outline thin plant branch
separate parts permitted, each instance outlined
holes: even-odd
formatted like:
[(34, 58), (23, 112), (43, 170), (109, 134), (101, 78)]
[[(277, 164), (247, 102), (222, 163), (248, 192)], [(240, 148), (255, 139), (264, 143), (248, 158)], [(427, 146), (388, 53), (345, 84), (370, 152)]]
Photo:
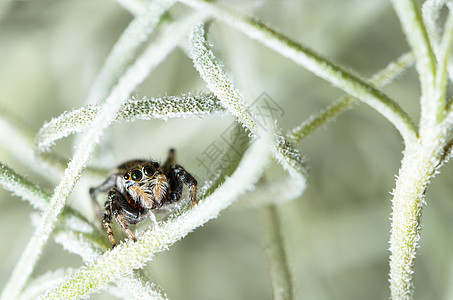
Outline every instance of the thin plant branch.
[(432, 46), (434, 53), (438, 56), (440, 40), (441, 40), (441, 34), (439, 30), (439, 27), (437, 23), (441, 10), (445, 3), (445, 0), (426, 0), (422, 6), (422, 13), (423, 21), (426, 27), (426, 30)]
[(436, 62), (434, 53), (420, 12), (415, 0), (392, 0), (393, 5), (402, 25), (407, 40), (414, 53), (416, 60), (416, 68), (419, 75), (422, 93), (421, 100), (421, 116), (420, 127), (426, 128), (423, 124), (430, 126), (438, 123), (439, 119), (439, 114), (442, 104), (431, 99), (435, 82), (436, 70)]
[[(135, 299), (139, 300), (141, 299), (160, 300), (167, 299), (166, 295), (159, 286), (155, 284), (151, 284), (149, 278), (146, 282), (142, 279), (147, 279), (146, 276), (133, 272), (115, 280), (115, 284), (118, 286), (119, 290), (123, 295), (125, 299)], [(55, 236), (55, 241), (63, 246), (69, 253), (73, 253), (81, 256), (85, 263), (92, 263), (102, 255), (110, 245), (105, 244), (98, 248), (92, 240), (86, 238), (85, 236), (68, 231), (60, 231)]]
[[(130, 100), (123, 103), (116, 114), (114, 122), (132, 122), (136, 120), (147, 120), (158, 119), (165, 120), (173, 118), (188, 118), (201, 117), (226, 111), (219, 101), (212, 93), (199, 93), (201, 94), (175, 96), (153, 97), (148, 99)], [(89, 105), (69, 112), (66, 112), (44, 124), (38, 133), (35, 139), (35, 148), (39, 154), (44, 152), (48, 152), (50, 148), (56, 141), (72, 134), (82, 132), (91, 127), (95, 119), (101, 108), (99, 105)]]
[(163, 15), (177, 0), (151, 0), (148, 4), (127, 27), (122, 34), (111, 51), (97, 77), (91, 87), (85, 102), (87, 104), (99, 103), (103, 101), (121, 76), (127, 69), (137, 54), (140, 48), (147, 39), (150, 34), (154, 31)]
[(427, 134), (418, 142), (406, 145), (406, 147), (393, 194), (392, 207), (390, 246), (390, 287), (392, 299), (412, 299), (414, 288), (413, 276), (414, 276), (416, 252), (419, 245), (421, 225), (421, 216), (422, 208), (425, 203), (425, 195), (428, 184), (437, 172), (437, 170), (444, 156), (444, 148), (448, 141), (447, 137), (448, 131), (444, 127), (439, 125), (431, 129), (430, 134)]
[(269, 272), (271, 279), (273, 290), (273, 300), (290, 300), (294, 299), (294, 295), (292, 277), (290, 273), (289, 265), (284, 244), (283, 235), (281, 229), (280, 219), (277, 207), (274, 205), (264, 205), (259, 208), (262, 223), (264, 240), (269, 261)]
[(0, 162), (0, 183), (5, 189), (9, 191), (14, 195), (23, 199), (29, 202), (33, 208), (38, 209), (42, 211), (47, 208), (50, 195), (24, 177), (20, 175), (15, 172), (10, 168)]
[(55, 289), (44, 294), (40, 299), (76, 299), (80, 297), (84, 297), (101, 288), (110, 282), (119, 278), (133, 269), (139, 268), (152, 259), (157, 252), (163, 251), (195, 229), (215, 217), (224, 209), (230, 206), (237, 198), (241, 194), (252, 187), (261, 175), (269, 159), (269, 150), (274, 143), (272, 139), (273, 131), (261, 133), (261, 138), (251, 145), (243, 157), (236, 171), (225, 182), (210, 195), (201, 201), (193, 208), (165, 222), (160, 226), (156, 226), (145, 231), (137, 237), (137, 242), (129, 241), (120, 244), (112, 250), (108, 251), (92, 264), (83, 267), (73, 274), (62, 284)]
[[(298, 126), (289, 131), (286, 136), (292, 143), (297, 143), (309, 135), (314, 131), (327, 123), (332, 121), (340, 114), (351, 107), (359, 99), (349, 96), (340, 99), (331, 105), (316, 114), (311, 116)], [(383, 87), (392, 81), (413, 64), (414, 58), (412, 53), (406, 53), (399, 57), (396, 61), (392, 62), (385, 68), (377, 73), (369, 80), (371, 84), (379, 88)]]
[[(59, 218), (64, 228), (58, 229), (54, 240), (62, 245), (71, 253), (79, 254), (85, 262), (91, 262), (96, 258), (102, 254), (100, 248), (93, 247), (100, 244), (93, 242), (93, 238), (89, 238), (93, 231), (90, 227), (90, 224), (77, 213), (69, 208), (64, 208), (63, 212), (60, 214)], [(0, 163), (0, 184), (15, 195), (27, 201), (37, 210), (44, 211), (48, 205), (51, 196), (36, 185), (32, 183), (6, 166)], [(45, 283), (39, 279), (33, 281), (30, 286), (20, 299), (35, 299), (38, 293), (48, 289), (59, 281), (53, 281), (49, 282), (47, 275)], [(148, 299), (164, 299), (157, 296), (163, 294), (158, 292), (155, 285), (144, 284), (140, 290), (140, 280), (129, 276), (125, 280), (132, 286), (137, 288), (135, 291), (141, 295), (145, 293), (156, 296)], [(107, 243), (103, 243), (102, 248), (103, 252), (108, 247)], [(136, 299), (145, 299), (137, 295)], [(39, 224), (39, 219), (34, 225)], [(100, 239), (97, 236), (96, 240)]]
[[(2, 185), (4, 189), (9, 191), (14, 195), (26, 201), (34, 208), (40, 211), (45, 211), (48, 207), (51, 196), (49, 193), (23, 176), (2, 163), (0, 163), (0, 185)], [(73, 209), (68, 207), (65, 207), (60, 217), (61, 224), (65, 226), (68, 229), (75, 229), (80, 232), (91, 233), (92, 229), (88, 221)], [(74, 227), (73, 224), (77, 224)]]
[(120, 280), (115, 281), (115, 283), (123, 294), (125, 299), (133, 299), (140, 300), (144, 299), (155, 300), (167, 300), (169, 299), (165, 292), (157, 285), (149, 282), (138, 276), (134, 276), (133, 274), (127, 274)]
[[(251, 133), (256, 135), (258, 129), (264, 129), (262, 123), (260, 126), (253, 112), (245, 104), (244, 97), (234, 86), (232, 82), (215, 57), (207, 42), (205, 34), (204, 24), (199, 24), (193, 28), (190, 39), (191, 41), (190, 54), (193, 60), (194, 64), (200, 75), (210, 89), (218, 98), (221, 102)], [(296, 198), (302, 194), (306, 187), (305, 172), (306, 172), (301, 154), (283, 135), (280, 131), (277, 131), (276, 142), (273, 148), (274, 157), (289, 174), (288, 178), (274, 183), (273, 185), (268, 185), (265, 189), (270, 192), (274, 192), (284, 190), (279, 196), (284, 199), (288, 200)], [(269, 197), (273, 197), (275, 194), (268, 193)]]
[(64, 278), (70, 274), (75, 271), (70, 268), (68, 269), (58, 269), (54, 271), (49, 271), (35, 279), (30, 285), (26, 288), (18, 299), (23, 300), (34, 300), (43, 292), (50, 289), (63, 282)]
[(401, 109), (399, 105), (382, 92), (359, 78), (330, 62), (316, 53), (284, 36), (255, 19), (243, 16), (241, 14), (202, 0), (181, 0), (181, 2), (193, 8), (209, 14), (225, 22), (231, 26), (284, 56), (289, 58), (300, 65), (339, 88), (369, 105), (380, 113), (392, 123), (397, 129), (406, 143), (415, 140), (417, 135), (414, 124), (406, 112)]
[(168, 27), (169, 32), (165, 31), (162, 37), (148, 47), (134, 65), (132, 65), (109, 95), (96, 118), (92, 126), (85, 135), (76, 150), (74, 155), (67, 168), (60, 183), (56, 188), (52, 197), (48, 208), (44, 213), (42, 221), (32, 236), (16, 266), (2, 294), (2, 300), (13, 299), (17, 298), (29, 277), (55, 224), (57, 217), (63, 208), (67, 198), (72, 191), (81, 174), (81, 172), (90, 158), (96, 144), (98, 144), (105, 128), (109, 126), (114, 120), (118, 109), (136, 86), (142, 82), (156, 65), (162, 61), (173, 48), (177, 46), (179, 39), (185, 35), (185, 29), (199, 19), (199, 15), (192, 15), (189, 17), (180, 19), (174, 24)]
[(446, 93), (447, 89), (448, 77), (448, 69), (449, 61), (451, 60), (453, 43), (453, 13), (450, 9), (445, 25), (444, 33), (439, 47), (439, 55), (438, 66), (436, 75), (435, 90), (434, 88), (435, 94), (434, 100), (442, 104), (439, 108), (439, 112), (438, 113), (442, 119), (445, 117)]

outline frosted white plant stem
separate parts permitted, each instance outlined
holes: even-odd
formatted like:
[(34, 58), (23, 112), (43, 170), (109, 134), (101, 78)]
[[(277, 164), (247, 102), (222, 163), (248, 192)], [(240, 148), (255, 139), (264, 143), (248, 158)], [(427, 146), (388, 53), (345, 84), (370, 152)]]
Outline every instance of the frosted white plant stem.
[(179, 39), (183, 37), (190, 26), (200, 19), (198, 16), (192, 15), (190, 17), (184, 18), (169, 26), (156, 41), (148, 47), (137, 61), (129, 69), (113, 89), (92, 125), (77, 148), (73, 157), (68, 166), (60, 183), (56, 188), (50, 202), (48, 209), (44, 212), (41, 224), (37, 228), (15, 267), (11, 277), (6, 285), (2, 295), (2, 300), (16, 299), (31, 273), (54, 226), (57, 217), (63, 208), (66, 200), (73, 189), (93, 151), (95, 146), (99, 141), (104, 130), (110, 123), (114, 121), (117, 111), (120, 107), (122, 102), (126, 99), (135, 87), (142, 82), (153, 68), (164, 59), (171, 50), (179, 43)]
[(431, 179), (436, 173), (438, 168), (448, 157), (450, 149), (447, 149), (451, 135), (452, 120), (449, 115), (441, 124), (438, 116), (443, 117), (445, 113), (445, 102), (448, 61), (450, 57), (453, 40), (453, 19), (451, 13), (447, 19), (443, 36), (439, 48), (435, 81), (431, 95), (431, 102), (438, 105), (436, 113), (437, 117), (429, 122), (421, 120), (421, 135), (418, 142), (406, 145), (404, 156), (394, 192), (391, 235), (390, 240), (390, 284), (392, 299), (411, 299), (414, 290), (413, 277), (416, 251), (420, 237), (420, 224), (421, 212), (426, 189)]
[(96, 79), (91, 87), (87, 97), (85, 103), (89, 104), (102, 102), (121, 76), (125, 72), (143, 44), (154, 30), (163, 14), (177, 1), (175, 0), (151, 0), (147, 6), (142, 11), (128, 26), (115, 44)]
[[(166, 295), (158, 285), (147, 282), (140, 278), (138, 274), (134, 273), (130, 273), (123, 276), (115, 281), (115, 282), (125, 299), (135, 299), (139, 300), (146, 299), (152, 299), (156, 300), (161, 299), (167, 299)], [(69, 231), (60, 231), (55, 236), (55, 241), (63, 246), (69, 253), (73, 253), (81, 256), (85, 263), (92, 263), (103, 254), (102, 253), (111, 245), (104, 245), (101, 247), (96, 247), (92, 240), (88, 239), (82, 235)], [(50, 291), (50, 288), (45, 289)], [(46, 291), (42, 290), (41, 293)]]
[[(390, 286), (392, 299), (412, 299), (414, 287), (413, 278), (416, 251), (420, 237), (421, 224), (420, 223), (422, 207), (425, 202), (424, 197), (429, 182), (436, 173), (438, 167), (448, 159), (450, 149), (447, 149), (451, 138), (452, 119), (449, 115), (444, 121), (445, 111), (445, 102), (448, 62), (450, 57), (453, 40), (453, 21), (451, 12), (446, 22), (443, 38), (439, 46), (437, 65), (434, 82), (425, 82), (425, 86), (432, 89), (422, 91), (422, 116), (420, 127), (420, 137), (416, 143), (407, 144), (404, 152), (404, 156), (394, 192), (392, 203), (392, 225), (390, 241)], [(415, 24), (420, 20), (402, 20), (403, 24), (408, 21), (406, 31), (410, 27), (416, 27), (415, 33), (406, 32), (411, 43), (424, 43), (415, 37), (418, 33), (419, 39), (423, 38), (423, 24)], [(419, 72), (430, 65), (427, 57), (419, 57), (430, 53), (420, 53), (416, 56)], [(431, 80), (421, 74), (419, 80)], [(429, 104), (424, 102), (429, 95)], [(414, 17), (417, 12), (410, 12)], [(407, 16), (400, 16), (400, 18), (410, 18)], [(423, 42), (428, 44), (428, 39)], [(413, 49), (417, 44), (412, 44)], [(413, 10), (418, 9), (414, 5)], [(413, 37), (409, 37), (412, 33)]]
[(123, 295), (124, 299), (132, 299), (141, 300), (145, 299), (154, 300), (167, 300), (168, 298), (166, 294), (155, 284), (150, 283), (137, 276), (133, 276), (133, 274), (127, 274), (120, 280), (114, 281)]
[(289, 58), (310, 71), (351, 95), (359, 99), (374, 108), (391, 122), (398, 130), (406, 142), (415, 140), (416, 136), (416, 130), (409, 116), (392, 100), (386, 95), (357, 77), (335, 65), (314, 52), (293, 41), (256, 20), (251, 18), (242, 16), (240, 13), (231, 11), (218, 5), (201, 0), (180, 0), (181, 2), (201, 11), (205, 12), (223, 21), (252, 38), (260, 42), (284, 56)]
[(426, 29), (432, 45), (432, 47), (436, 55), (438, 55), (440, 41), (441, 37), (437, 23), (441, 9), (446, 2), (443, 0), (426, 0), (422, 6), (422, 13), (424, 24), (425, 22)]
[(278, 211), (276, 205), (264, 205), (259, 208), (262, 222), (264, 241), (266, 245), (266, 250), (269, 260), (269, 271), (273, 288), (273, 300), (289, 300), (294, 299), (294, 295), (292, 278), (290, 273), (289, 266), (287, 259)]
[[(261, 127), (252, 111), (246, 106), (243, 95), (235, 88), (232, 82), (215, 57), (209, 46), (205, 36), (204, 24), (199, 24), (193, 28), (191, 35), (190, 52), (195, 68), (199, 71), (200, 75), (210, 89), (227, 109), (253, 134)], [(269, 197), (273, 197), (272, 192), (283, 192), (278, 196), (285, 200), (293, 199), (301, 195), (305, 188), (305, 168), (299, 151), (278, 131), (276, 139), (276, 143), (273, 148), (274, 157), (290, 175), (289, 178), (279, 181), (272, 185), (268, 185), (264, 188), (267, 190)]]
[(157, 252), (163, 251), (193, 230), (215, 217), (224, 209), (231, 205), (237, 198), (242, 193), (253, 186), (261, 175), (269, 159), (269, 150), (273, 142), (272, 137), (273, 131), (260, 133), (261, 137), (247, 150), (235, 172), (213, 193), (198, 203), (194, 208), (187, 211), (175, 218), (171, 218), (160, 226), (153, 227), (138, 236), (137, 242), (129, 241), (122, 243), (112, 250), (108, 251), (93, 263), (80, 269), (70, 276), (68, 280), (53, 290), (43, 295), (40, 299), (77, 299), (81, 297), (85, 297), (96, 290), (100, 289), (108, 283), (119, 278), (133, 269), (139, 268), (152, 259)]
[[(96, 258), (102, 254), (101, 249), (104, 251), (109, 246), (104, 243), (101, 248), (94, 248), (94, 244), (92, 239), (87, 239), (83, 232), (90, 233), (93, 231), (87, 221), (83, 219), (71, 209), (65, 208), (63, 213), (60, 214), (60, 221), (64, 228), (59, 229), (55, 236), (55, 241), (63, 245), (65, 249), (72, 253), (80, 255), (85, 262), (92, 262)], [(15, 195), (30, 202), (33, 207), (41, 211), (45, 210), (48, 205), (51, 196), (40, 188), (6, 166), (0, 163), (0, 183), (5, 189), (10, 191)], [(126, 290), (130, 294), (137, 294), (134, 299), (165, 299), (163, 293), (154, 285), (146, 284), (132, 275), (128, 275), (117, 284), (127, 288), (122, 289), (126, 294)], [(63, 281), (63, 277), (59, 278), (62, 272), (55, 272), (55, 279), (49, 279), (48, 275), (34, 281), (21, 298), (22, 299), (34, 299), (38, 294)], [(126, 289), (134, 286), (135, 290)], [(147, 295), (150, 297), (143, 297)]]
[(10, 168), (0, 162), (0, 183), (5, 189), (9, 191), (14, 195), (20, 197), (25, 200), (29, 202), (34, 209), (44, 210), (47, 206), (50, 195), (28, 180), (15, 172)]
[(421, 212), (428, 183), (435, 174), (441, 160), (444, 154), (444, 147), (448, 140), (446, 139), (448, 132), (444, 126), (434, 126), (423, 138), (416, 142), (406, 145), (401, 167), (393, 194), (392, 205), (392, 222), (390, 242), (390, 286), (392, 299), (412, 299), (413, 289), (413, 277), (416, 251), (418, 247), (418, 242), (420, 238), (421, 220)]
[[(260, 128), (254, 114), (248, 110), (242, 95), (235, 87), (209, 48), (206, 38), (203, 24), (199, 24), (192, 30), (190, 53), (196, 68), (209, 87), (217, 96), (225, 107), (245, 126), (253, 133)], [(268, 207), (262, 208), (264, 216), (264, 230), (267, 243), (270, 262), (270, 271), (274, 292), (274, 299), (289, 300), (293, 298), (292, 278), (287, 264), (283, 241), (280, 235), (276, 211)], [(299, 196), (305, 190), (305, 172), (301, 156), (298, 150), (291, 145), (280, 132), (277, 132), (275, 143), (272, 148), (274, 156), (277, 160), (290, 175), (285, 183), (280, 181), (271, 185), (261, 186), (257, 190), (266, 190), (268, 197), (280, 197), (286, 200), (293, 199)]]
[(232, 82), (225, 73), (210, 49), (205, 36), (204, 24), (199, 24), (192, 29), (190, 40), (191, 41), (190, 54), (193, 60), (195, 67), (198, 71), (210, 90), (218, 97), (224, 107), (226, 107), (233, 115), (237, 117), (240, 122), (245, 125), (252, 134), (256, 135), (258, 128), (258, 123), (256, 122), (256, 118), (247, 107), (241, 94), (234, 86)]
[[(0, 162), (0, 185), (2, 185), (4, 189), (9, 191), (14, 195), (30, 203), (32, 207), (40, 211), (44, 211), (48, 206), (51, 196), (51, 195), (35, 184), (5, 165)], [(66, 207), (60, 216), (61, 224), (65, 226), (66, 229), (74, 229), (80, 232), (90, 233), (92, 230), (87, 220), (81, 216), (71, 208)]]
[(438, 113), (440, 121), (445, 117), (446, 94), (448, 78), (448, 69), (449, 61), (452, 55), (453, 37), (453, 13), (450, 9), (445, 25), (444, 33), (439, 47), (439, 51), (435, 85), (433, 99), (435, 102), (439, 103), (439, 111)]
[(60, 269), (48, 272), (42, 275), (33, 281), (22, 294), (19, 299), (22, 300), (35, 300), (38, 295), (62, 282), (63, 282), (64, 278), (74, 271), (73, 269)]
[[(43, 179), (47, 179), (53, 181), (60, 180), (60, 177), (56, 174), (49, 172), (39, 164), (36, 164), (35, 156), (33, 152), (33, 135), (32, 130), (22, 122), (18, 116), (14, 116), (9, 112), (0, 107), (0, 133), (0, 144), (7, 149), (12, 156), (16, 158), (16, 160), (37, 173), (43, 175)], [(59, 158), (52, 153), (47, 154), (47, 159), (55, 162)]]
[(419, 77), (422, 93), (420, 101), (421, 103), (421, 117), (420, 128), (427, 128), (424, 124), (431, 126), (435, 125), (441, 118), (440, 113), (442, 104), (432, 99), (434, 84), (435, 84), (436, 62), (429, 38), (420, 13), (415, 0), (392, 0), (393, 5), (402, 25), (403, 30), (416, 58), (416, 67)]
[[(422, 9), (423, 17), (430, 40), (439, 64), (440, 47), (441, 39), (441, 33), (440, 26), (438, 26), (438, 22), (440, 18), (441, 12), (445, 4), (447, 5), (450, 12), (453, 7), (453, 2), (446, 0), (428, 0), (423, 3)], [(447, 66), (449, 78), (453, 83), (453, 63), (451, 60)], [(444, 32), (447, 33), (446, 25)]]
[[(130, 100), (122, 104), (117, 113), (115, 118), (115, 122), (131, 122), (137, 120), (144, 120), (159, 119), (166, 120), (170, 118), (180, 118), (201, 117), (225, 111), (219, 100), (211, 93), (202, 93), (200, 94), (175, 96), (153, 97), (148, 99)], [(90, 105), (65, 113), (44, 124), (38, 133), (35, 139), (35, 146), (38, 153), (47, 152), (56, 141), (75, 133), (82, 132), (91, 127), (101, 107), (98, 105)]]
[[(287, 134), (288, 139), (293, 142), (296, 143), (300, 141), (317, 129), (329, 122), (333, 121), (335, 117), (349, 108), (359, 99), (349, 96), (340, 99), (331, 105), (316, 114), (311, 116), (298, 126), (289, 131)], [(414, 58), (412, 53), (406, 53), (399, 57), (396, 61), (391, 63), (385, 68), (374, 75), (369, 81), (370, 83), (379, 88), (383, 87), (392, 81), (413, 64)]]

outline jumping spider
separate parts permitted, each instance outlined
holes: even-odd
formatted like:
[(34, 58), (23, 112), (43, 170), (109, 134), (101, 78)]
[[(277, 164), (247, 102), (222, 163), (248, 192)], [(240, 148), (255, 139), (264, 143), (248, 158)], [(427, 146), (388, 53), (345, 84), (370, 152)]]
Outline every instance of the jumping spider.
[(174, 203), (180, 199), (183, 191), (183, 183), (189, 187), (192, 207), (196, 204), (197, 182), (194, 177), (179, 165), (175, 164), (175, 153), (174, 149), (170, 149), (166, 162), (161, 167), (158, 162), (147, 160), (134, 160), (128, 161), (118, 166), (115, 173), (107, 178), (105, 182), (95, 188), (90, 188), (89, 192), (92, 199), (97, 210), (98, 215), (101, 216), (101, 210), (99, 205), (96, 200), (97, 194), (103, 192), (108, 193), (108, 198), (104, 205), (103, 226), (108, 235), (109, 240), (114, 248), (116, 245), (111, 225), (112, 215), (130, 239), (136, 242), (136, 238), (129, 228), (129, 224), (136, 224), (144, 219), (151, 210), (158, 209), (168, 204)]

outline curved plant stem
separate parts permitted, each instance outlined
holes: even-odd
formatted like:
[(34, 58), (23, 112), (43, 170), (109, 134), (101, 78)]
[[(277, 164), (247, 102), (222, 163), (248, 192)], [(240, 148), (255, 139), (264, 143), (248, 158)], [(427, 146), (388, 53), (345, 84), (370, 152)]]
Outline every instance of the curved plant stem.
[(404, 156), (394, 192), (392, 203), (392, 225), (390, 241), (390, 287), (392, 299), (412, 299), (414, 287), (413, 277), (416, 252), (420, 238), (422, 206), (425, 202), (425, 193), (429, 182), (437, 172), (437, 168), (447, 160), (450, 153), (452, 117), (448, 115), (444, 121), (446, 105), (445, 104), (448, 62), (450, 57), (453, 40), (453, 19), (450, 13), (446, 23), (444, 35), (439, 48), (438, 61), (435, 78), (431, 78), (431, 68), (436, 67), (432, 60), (432, 54), (423, 25), (418, 17), (418, 11), (414, 3), (407, 1), (395, 1), (395, 5), (401, 19), (410, 43), (415, 52), (417, 67), (422, 85), (420, 137), (417, 142), (406, 145)]
[(437, 57), (438, 54), (440, 40), (441, 38), (439, 28), (437, 23), (442, 8), (446, 1), (440, 0), (426, 0), (422, 6), (422, 13), (423, 21), (425, 25), (427, 34), (430, 39), (433, 50)]
[[(422, 113), (425, 108), (425, 118), (433, 118), (423, 120), (423, 114), (421, 122), (421, 134), (419, 140), (415, 143), (406, 145), (404, 156), (396, 185), (392, 202), (392, 225), (390, 241), (390, 285), (392, 299), (412, 299), (414, 287), (413, 278), (416, 251), (420, 237), (421, 223), (420, 225), (422, 207), (425, 202), (424, 197), (429, 182), (436, 173), (439, 166), (449, 159), (451, 148), (451, 130), (453, 117), (448, 114), (444, 121), (440, 122), (445, 113), (445, 103), (448, 61), (451, 55), (451, 50), (453, 42), (453, 18), (451, 12), (446, 23), (443, 37), (439, 48), (438, 61), (434, 86), (430, 95), (432, 104), (423, 104), (423, 94), (422, 98)], [(422, 62), (418, 61), (419, 71), (424, 67)], [(429, 80), (425, 78), (420, 74), (422, 80)]]
[(390, 242), (390, 286), (392, 299), (412, 299), (413, 289), (413, 277), (416, 251), (418, 247), (418, 242), (420, 238), (421, 220), (421, 215), (422, 207), (425, 202), (425, 193), (429, 182), (435, 174), (441, 160), (444, 154), (444, 148), (447, 141), (446, 137), (447, 132), (443, 126), (436, 126), (418, 142), (407, 145), (405, 151), (392, 199), (392, 222)]
[(393, 5), (402, 25), (403, 30), (416, 58), (416, 68), (418, 72), (422, 90), (421, 103), (421, 120), (420, 127), (425, 128), (424, 124), (431, 126), (438, 122), (438, 118), (439, 108), (442, 104), (437, 101), (433, 101), (431, 98), (434, 86), (436, 67), (436, 62), (429, 38), (420, 13), (415, 0), (392, 0)]
[(193, 208), (178, 216), (167, 221), (161, 226), (157, 226), (145, 231), (142, 235), (137, 237), (137, 242), (128, 241), (119, 245), (114, 249), (107, 252), (93, 263), (80, 269), (69, 277), (67, 281), (42, 296), (41, 299), (77, 299), (81, 297), (85, 297), (96, 290), (100, 289), (108, 283), (119, 278), (133, 269), (140, 268), (154, 257), (155, 253), (166, 250), (171, 245), (211, 219), (216, 217), (221, 211), (231, 205), (237, 198), (242, 193), (253, 186), (262, 174), (264, 168), (268, 163), (270, 147), (273, 143), (272, 136), (274, 132), (270, 131), (268, 133), (260, 132), (261, 138), (254, 143), (245, 154), (235, 172), (213, 193), (199, 203)]
[[(316, 114), (311, 116), (301, 124), (288, 132), (287, 135), (288, 139), (294, 143), (296, 143), (300, 141), (317, 129), (329, 122), (333, 121), (338, 115), (351, 107), (359, 99), (349, 96), (347, 96), (338, 100), (334, 103)], [(395, 61), (391, 63), (385, 68), (376, 74), (370, 79), (370, 83), (379, 88), (384, 86), (391, 82), (404, 71), (412, 65), (414, 61), (413, 53), (405, 53)]]
[(273, 288), (273, 299), (278, 300), (290, 300), (294, 299), (292, 276), (291, 276), (287, 259), (278, 211), (276, 205), (264, 205), (259, 208), (261, 217), (264, 237), (269, 263), (269, 271)]
[(62, 282), (64, 278), (74, 271), (73, 269), (58, 269), (54, 271), (50, 271), (40, 276), (34, 280), (34, 282), (29, 285), (24, 291), (19, 299), (20, 300), (31, 300), (36, 299), (37, 296), (44, 291), (49, 289)]
[(150, 45), (144, 52), (134, 65), (132, 65), (112, 91), (102, 107), (92, 126), (85, 135), (76, 150), (74, 155), (67, 168), (60, 183), (56, 188), (50, 202), (48, 209), (44, 212), (41, 224), (37, 228), (17, 264), (2, 294), (2, 300), (13, 299), (17, 298), (25, 283), (30, 275), (55, 224), (57, 218), (64, 206), (67, 198), (72, 191), (81, 174), (82, 170), (91, 156), (95, 147), (99, 142), (104, 130), (114, 121), (116, 114), (122, 103), (136, 86), (141, 83), (153, 68), (165, 58), (168, 53), (177, 45), (180, 39), (184, 36), (186, 28), (200, 18), (193, 15), (188, 18), (183, 18), (176, 23), (168, 28), (172, 34), (168, 32), (155, 43)]
[(438, 110), (439, 119), (445, 118), (446, 94), (448, 78), (448, 67), (450, 59), (452, 54), (453, 40), (453, 12), (450, 10), (447, 20), (445, 24), (445, 28), (443, 36), (439, 47), (438, 64), (434, 93), (434, 100), (439, 103), (439, 112)]
[[(2, 185), (4, 189), (9, 191), (14, 195), (21, 198), (26, 201), (29, 202), (32, 207), (40, 211), (45, 211), (48, 207), (51, 196), (48, 192), (45, 191), (37, 185), (31, 182), (26, 178), (0, 162), (0, 185)], [(65, 207), (59, 217), (60, 224), (65, 230), (69, 231), (74, 230), (80, 233), (92, 234), (93, 229), (88, 221), (76, 211), (69, 207)]]
[[(158, 285), (149, 283), (152, 282), (144, 275), (137, 272), (132, 272), (114, 281), (125, 299), (133, 299), (142, 300), (140, 299), (160, 300), (167, 299), (166, 295)], [(82, 235), (75, 234), (69, 231), (56, 232), (55, 241), (63, 246), (69, 253), (73, 253), (81, 256), (85, 263), (92, 263), (102, 255), (110, 246), (106, 244), (101, 246), (98, 245), (91, 240)], [(55, 287), (55, 285), (40, 292), (43, 293)]]
[(201, 0), (180, 0), (181, 2), (201, 11), (205, 12), (223, 21), (252, 38), (260, 42), (284, 56), (289, 58), (310, 71), (351, 95), (366, 103), (375, 109), (390, 121), (397, 129), (406, 142), (415, 141), (417, 134), (414, 125), (410, 118), (396, 103), (383, 93), (357, 77), (335, 65), (319, 55), (286, 37), (254, 19), (242, 16), (238, 12), (233, 12), (225, 8), (221, 8), (217, 5)]
[(199, 24), (192, 30), (190, 39), (191, 43), (190, 54), (196, 68), (202, 78), (206, 83), (209, 89), (216, 95), (223, 105), (253, 134), (256, 135), (259, 127), (255, 117), (245, 104), (244, 98), (240, 92), (235, 88), (232, 82), (226, 74), (210, 49), (205, 34), (204, 24)]
[[(159, 119), (166, 120), (170, 118), (180, 118), (201, 117), (226, 111), (219, 101), (212, 93), (202, 93), (200, 94), (175, 96), (153, 97), (148, 99), (130, 100), (123, 103), (116, 114), (114, 122), (130, 122), (138, 120), (144, 120)], [(38, 133), (35, 138), (35, 148), (39, 155), (50, 150), (50, 147), (58, 140), (73, 134), (85, 131), (92, 126), (96, 116), (102, 108), (98, 105), (87, 105), (87, 106), (64, 113), (48, 122), (44, 124)]]
[(147, 6), (143, 8), (134, 20), (128, 26), (123, 32), (119, 39), (111, 51), (96, 79), (92, 85), (85, 101), (88, 104), (104, 102), (103, 101), (121, 76), (126, 70), (137, 54), (140, 47), (147, 39), (149, 35), (153, 32), (162, 16), (177, 0), (151, 0)]
[(13, 170), (0, 162), (0, 184), (6, 189), (11, 192), (16, 196), (20, 197), (30, 203), (32, 207), (36, 209), (43, 210), (47, 207), (50, 195), (37, 186), (22, 176), (13, 171)]
[[(244, 97), (234, 86), (232, 82), (217, 60), (210, 48), (206, 39), (205, 34), (204, 24), (199, 24), (193, 28), (191, 36), (191, 46), (190, 51), (194, 64), (200, 75), (210, 89), (218, 98), (221, 102), (251, 133), (256, 135), (257, 130), (267, 130), (266, 126), (260, 125), (256, 118), (255, 114), (245, 104)], [(260, 188), (265, 189), (269, 197), (275, 197), (275, 191), (283, 191), (279, 196), (286, 200), (293, 199), (301, 195), (306, 186), (305, 173), (306, 172), (300, 152), (278, 131), (276, 138), (276, 143), (273, 147), (273, 153), (275, 158), (289, 174), (288, 178)], [(273, 124), (267, 127), (273, 127)]]

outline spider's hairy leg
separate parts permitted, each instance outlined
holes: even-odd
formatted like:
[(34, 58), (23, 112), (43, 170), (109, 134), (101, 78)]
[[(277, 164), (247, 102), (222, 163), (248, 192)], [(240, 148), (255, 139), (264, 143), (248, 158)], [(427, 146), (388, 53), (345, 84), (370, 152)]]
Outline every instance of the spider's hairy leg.
[(104, 213), (103, 220), (103, 226), (105, 230), (106, 231), (110, 242), (112, 246), (112, 248), (116, 246), (116, 244), (113, 233), (111, 225), (112, 211), (112, 203), (115, 196), (115, 191), (113, 190), (111, 191), (110, 191), (108, 199), (105, 203)]
[(174, 148), (170, 148), (169, 151), (167, 158), (162, 168), (166, 174), (169, 170), (170, 170), (171, 166), (175, 165), (176, 161), (175, 153), (175, 149)]
[(125, 219), (122, 214), (123, 210), (122, 208), (122, 204), (127, 203), (122, 194), (116, 188), (112, 188), (109, 192), (108, 199), (105, 204), (105, 209), (103, 221), (103, 225), (108, 235), (109, 240), (112, 245), (113, 249), (116, 245), (116, 243), (111, 225), (111, 221), (112, 215), (128, 236), (131, 239), (135, 242), (137, 239), (128, 227), (128, 223)]
[(99, 204), (96, 199), (97, 194), (104, 192), (106, 192), (112, 188), (116, 183), (116, 179), (117, 175), (116, 174), (107, 178), (105, 182), (104, 182), (100, 185), (99, 186), (90, 188), (89, 191), (90, 196), (95, 207), (96, 214), (97, 214), (99, 218), (102, 218), (102, 213), (101, 208)]
[(123, 230), (128, 236), (129, 238), (135, 242), (137, 241), (136, 237), (135, 236), (129, 228), (127, 223), (123, 216), (120, 214), (118, 210), (114, 210), (114, 212), (113, 213), (116, 220), (121, 226)]
[(172, 168), (177, 177), (181, 179), (183, 183), (187, 185), (190, 189), (190, 197), (192, 204), (192, 208), (194, 207), (197, 201), (196, 196), (197, 198), (197, 186), (198, 184), (196, 179), (180, 165), (176, 165)]

